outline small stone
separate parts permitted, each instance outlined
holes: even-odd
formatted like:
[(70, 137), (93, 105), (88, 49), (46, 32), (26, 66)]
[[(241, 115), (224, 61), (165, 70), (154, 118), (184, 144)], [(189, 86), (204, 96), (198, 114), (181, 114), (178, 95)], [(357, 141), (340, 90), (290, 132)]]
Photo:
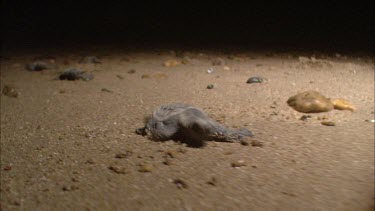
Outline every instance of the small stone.
[(165, 159), (162, 163), (169, 166), (170, 164), (171, 166), (172, 162), (170, 158), (166, 157), (165, 158)]
[(66, 69), (63, 73), (60, 74), (59, 79), (62, 80), (77, 80), (81, 79), (85, 81), (91, 80), (93, 79), (93, 75), (92, 74), (88, 74), (83, 71), (77, 69), (71, 68), (70, 69)]
[(308, 91), (295, 95), (291, 97), (287, 100), (287, 104), (295, 110), (300, 112), (307, 113), (313, 113), (326, 112), (332, 110), (334, 107), (330, 99), (325, 97), (318, 92), (314, 91)]
[(128, 173), (126, 169), (123, 167), (114, 166), (110, 166), (107, 168), (118, 174), (126, 174)]
[(214, 72), (215, 70), (212, 68), (208, 68), (207, 71), (208, 74), (210, 74)]
[(150, 78), (150, 75), (148, 74), (144, 74), (140, 77), (143, 79), (145, 79)]
[(16, 90), (16, 89), (8, 85), (5, 85), (2, 91), (3, 94), (9, 97), (12, 97), (17, 98), (19, 94)]
[(224, 60), (221, 58), (216, 58), (212, 60), (212, 65), (216, 66), (217, 64), (217, 66), (224, 65), (225, 64), (225, 60)]
[(16, 199), (14, 199), (10, 201), (10, 204), (16, 206), (20, 206), (21, 205), (20, 200)]
[(320, 123), (323, 125), (328, 126), (335, 126), (335, 123), (330, 121), (324, 121)]
[(243, 139), (240, 141), (241, 145), (248, 146), (249, 144), (249, 142), (247, 140)]
[(163, 73), (157, 73), (152, 76), (155, 78), (160, 79), (167, 78), (167, 75)]
[(263, 147), (263, 143), (257, 140), (252, 140), (251, 143), (252, 146), (257, 147)]
[(237, 160), (239, 161), (235, 161), (231, 163), (231, 166), (234, 167), (239, 167), (246, 166), (246, 162), (243, 160)]
[(214, 87), (214, 85), (213, 84), (209, 84), (207, 87), (207, 89), (213, 89)]
[(94, 159), (90, 158), (85, 162), (88, 164), (95, 164), (95, 163)]
[(70, 191), (70, 187), (66, 186), (63, 186), (62, 190), (65, 191)]
[(246, 83), (250, 84), (255, 83), (263, 83), (264, 79), (260, 77), (252, 77), (248, 79)]
[(29, 71), (41, 71), (47, 69), (48, 69), (48, 67), (46, 63), (38, 61), (31, 63), (26, 65), (26, 69)]
[(99, 64), (102, 62), (95, 56), (87, 56), (83, 58), (82, 58), (79, 63), (86, 64), (90, 64), (88, 63), (95, 64)]
[(121, 80), (123, 80), (125, 78), (121, 75), (117, 75), (115, 76)]
[(217, 182), (217, 181), (216, 177), (212, 176), (214, 177), (211, 177), (209, 181), (207, 181), (207, 184), (214, 186), (216, 186)]
[(307, 120), (313, 117), (310, 115), (304, 115), (300, 117), (300, 120), (304, 121), (308, 121)]
[(110, 90), (105, 88), (102, 88), (101, 91), (111, 93), (114, 92)]
[(173, 67), (181, 64), (181, 61), (175, 60), (168, 60), (166, 61), (162, 64), (166, 67)]
[(132, 69), (131, 68), (128, 72), (128, 74), (132, 74), (136, 73), (136, 70)]
[(296, 197), (296, 194), (292, 193), (285, 192), (281, 192), (282, 194), (287, 195), (292, 197)]
[(181, 148), (177, 149), (177, 153), (178, 152), (182, 154), (185, 154), (188, 150), (185, 148)]
[(225, 66), (224, 65), (223, 70), (229, 71), (230, 69), (230, 67), (229, 66)]
[(175, 156), (176, 153), (175, 152), (171, 150), (167, 150), (165, 153), (167, 157), (168, 156), (171, 158), (175, 158), (176, 154)]
[(374, 119), (370, 120), (365, 120), (365, 122), (369, 122), (374, 123), (375, 121)]
[(185, 182), (181, 179), (176, 179), (172, 181), (174, 182), (172, 183), (176, 184), (177, 188), (181, 189), (184, 188), (184, 189), (188, 188), (188, 186), (186, 182)]
[(133, 153), (131, 151), (127, 151), (124, 153), (119, 153), (115, 155), (115, 158), (122, 159), (122, 158), (126, 158), (130, 157)]
[(10, 171), (12, 168), (12, 166), (8, 166), (10, 165), (6, 166), (2, 169), (5, 171)]
[(147, 173), (152, 171), (152, 166), (149, 164), (140, 164), (139, 166), (141, 167), (137, 170), (140, 172), (142, 172)]
[(62, 190), (65, 191), (72, 191), (77, 190), (80, 188), (77, 186), (72, 185), (74, 186), (63, 186)]

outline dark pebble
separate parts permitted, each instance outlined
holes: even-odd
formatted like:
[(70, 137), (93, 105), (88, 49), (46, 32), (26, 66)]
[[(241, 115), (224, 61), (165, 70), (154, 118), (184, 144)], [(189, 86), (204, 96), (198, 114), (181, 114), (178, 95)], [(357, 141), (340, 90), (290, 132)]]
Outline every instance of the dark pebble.
[(147, 134), (145, 128), (143, 127), (141, 128), (137, 128), (135, 131), (135, 133), (139, 135), (143, 135), (143, 136)]
[(129, 74), (133, 74), (136, 73), (136, 70), (132, 69), (128, 71)]
[(320, 123), (323, 125), (328, 126), (335, 126), (335, 123), (333, 122), (328, 121), (324, 121)]
[(15, 89), (16, 88), (10, 87), (12, 86), (5, 85), (2, 91), (3, 94), (9, 97), (12, 97), (17, 98), (19, 94), (18, 93)]
[(251, 145), (257, 147), (263, 147), (263, 143), (257, 140), (252, 140)]
[(206, 183), (213, 186), (216, 186), (217, 182), (217, 179), (215, 177), (211, 177), (211, 179)]
[(217, 66), (221, 65), (224, 65), (225, 63), (226, 62), (222, 59), (220, 58), (216, 58), (212, 61), (212, 65), (219, 65)]
[(246, 140), (242, 139), (240, 142), (242, 145), (247, 146), (249, 145), (249, 142)]
[(87, 56), (83, 58), (82, 58), (79, 63), (87, 64), (89, 63), (96, 64), (100, 64), (101, 62), (97, 57), (93, 56)]
[(116, 75), (116, 77), (122, 80), (123, 79), (125, 78), (121, 75)]
[(213, 89), (215, 87), (213, 86), (215, 85), (211, 84), (207, 86), (207, 89)]
[(101, 91), (111, 93), (114, 92), (110, 90), (105, 88), (102, 88)]
[(126, 174), (128, 173), (126, 169), (123, 167), (114, 166), (110, 166), (107, 168), (118, 174)]
[(248, 79), (247, 82), (248, 83), (250, 84), (255, 83), (263, 83), (264, 79), (260, 77), (252, 77)]
[(13, 168), (10, 166), (6, 166), (3, 168), (4, 169), (2, 170), (9, 171)]
[(115, 155), (115, 158), (122, 159), (123, 158), (127, 158), (133, 154), (131, 151), (127, 151), (124, 153), (119, 153)]
[(310, 115), (304, 115), (302, 116), (301, 116), (300, 120), (305, 121), (306, 121), (311, 118), (313, 117)]
[(181, 179), (176, 179), (172, 182), (178, 186), (176, 187), (180, 189), (184, 188), (184, 189), (188, 188), (188, 186), (186, 182), (185, 182)]
[(92, 74), (88, 74), (83, 71), (79, 70), (72, 68), (74, 69), (68, 69), (63, 72), (59, 77), (60, 80), (78, 80), (80, 79), (86, 81), (94, 79)]
[(26, 65), (26, 69), (29, 71), (41, 71), (47, 69), (48, 69), (47, 64), (43, 62), (37, 62), (39, 61), (35, 62), (34, 62)]

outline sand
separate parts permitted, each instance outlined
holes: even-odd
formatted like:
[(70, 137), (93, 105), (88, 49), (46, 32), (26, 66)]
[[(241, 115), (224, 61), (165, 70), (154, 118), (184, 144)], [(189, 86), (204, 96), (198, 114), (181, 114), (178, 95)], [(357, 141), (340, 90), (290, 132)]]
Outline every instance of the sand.
[[(11, 97), (1, 94), (1, 208), (5, 210), (353, 210), (372, 210), (374, 206), (374, 123), (366, 120), (374, 120), (374, 61), (370, 58), (361, 56), (316, 54), (247, 52), (220, 53), (200, 51), (186, 51), (178, 52), (162, 50), (132, 52), (99, 48), (95, 50), (77, 50), (28, 52), (5, 55), (1, 61), (1, 89), (6, 85), (13, 87), (18, 93), (18, 97)], [(256, 146), (233, 143), (208, 142), (203, 148), (193, 148), (174, 141), (156, 142), (134, 133), (136, 128), (143, 126), (144, 117), (150, 114), (155, 107), (170, 102), (187, 103), (203, 109), (210, 117), (228, 126), (236, 128), (244, 127), (255, 133), (253, 139), (264, 144)], [(304, 121), (299, 119), (304, 115), (290, 108), (286, 102), (289, 97), (307, 90), (315, 90), (327, 97), (344, 99), (356, 107), (355, 112), (338, 110), (311, 115)], [(89, 81), (66, 81), (56, 80), (60, 72), (67, 68), (77, 68), (93, 74), (95, 79)], [(27, 71), (24, 65), (40, 57), (52, 64), (52, 68), (38, 72)], [(98, 56), (101, 64), (79, 64), (83, 56)], [(247, 84), (247, 79), (256, 76), (267, 78), (263, 83)], [(162, 65), (169, 60), (178, 60), (177, 65), (168, 67)], [(322, 126), (321, 121), (333, 121), (335, 126)], [(212, 89), (206, 89), (209, 84), (215, 85)]]

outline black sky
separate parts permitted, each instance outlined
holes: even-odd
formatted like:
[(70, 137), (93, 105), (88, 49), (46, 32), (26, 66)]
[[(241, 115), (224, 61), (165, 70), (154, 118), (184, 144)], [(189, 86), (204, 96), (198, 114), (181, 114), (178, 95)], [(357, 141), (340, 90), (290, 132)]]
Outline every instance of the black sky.
[(126, 3), (129, 1), (104, 1), (100, 2), (92, 1), (2, 1), (3, 28), (2, 33), (4, 46), (15, 46), (21, 48), (36, 46), (71, 45), (78, 44), (115, 44), (166, 45), (221, 46), (231, 45), (244, 47), (249, 46), (268, 46), (354, 49), (359, 50), (372, 50), (374, 39), (374, 9), (371, 1), (344, 3), (340, 1), (320, 3), (269, 4), (251, 3), (241, 5), (233, 2), (209, 4), (194, 4), (187, 1), (177, 1), (173, 4), (158, 4)]

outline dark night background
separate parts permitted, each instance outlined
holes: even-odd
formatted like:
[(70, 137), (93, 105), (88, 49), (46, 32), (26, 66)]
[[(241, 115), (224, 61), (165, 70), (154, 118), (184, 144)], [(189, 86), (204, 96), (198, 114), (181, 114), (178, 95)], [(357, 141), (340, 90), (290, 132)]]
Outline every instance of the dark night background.
[(119, 46), (132, 46), (155, 47), (169, 46), (192, 47), (216, 47), (265, 48), (331, 50), (338, 49), (352, 51), (373, 51), (374, 41), (374, 9), (372, 3), (351, 0), (351, 4), (340, 1), (320, 3), (269, 4), (251, 3), (242, 5), (235, 3), (194, 4), (187, 1), (180, 1), (173, 4), (147, 4), (110, 1), (102, 1), (98, 3), (91, 1), (32, 1), (28, 2), (14, 1), (2, 1), (3, 39), (3, 49), (66, 46), (74, 46), (102, 44), (111, 44)]

